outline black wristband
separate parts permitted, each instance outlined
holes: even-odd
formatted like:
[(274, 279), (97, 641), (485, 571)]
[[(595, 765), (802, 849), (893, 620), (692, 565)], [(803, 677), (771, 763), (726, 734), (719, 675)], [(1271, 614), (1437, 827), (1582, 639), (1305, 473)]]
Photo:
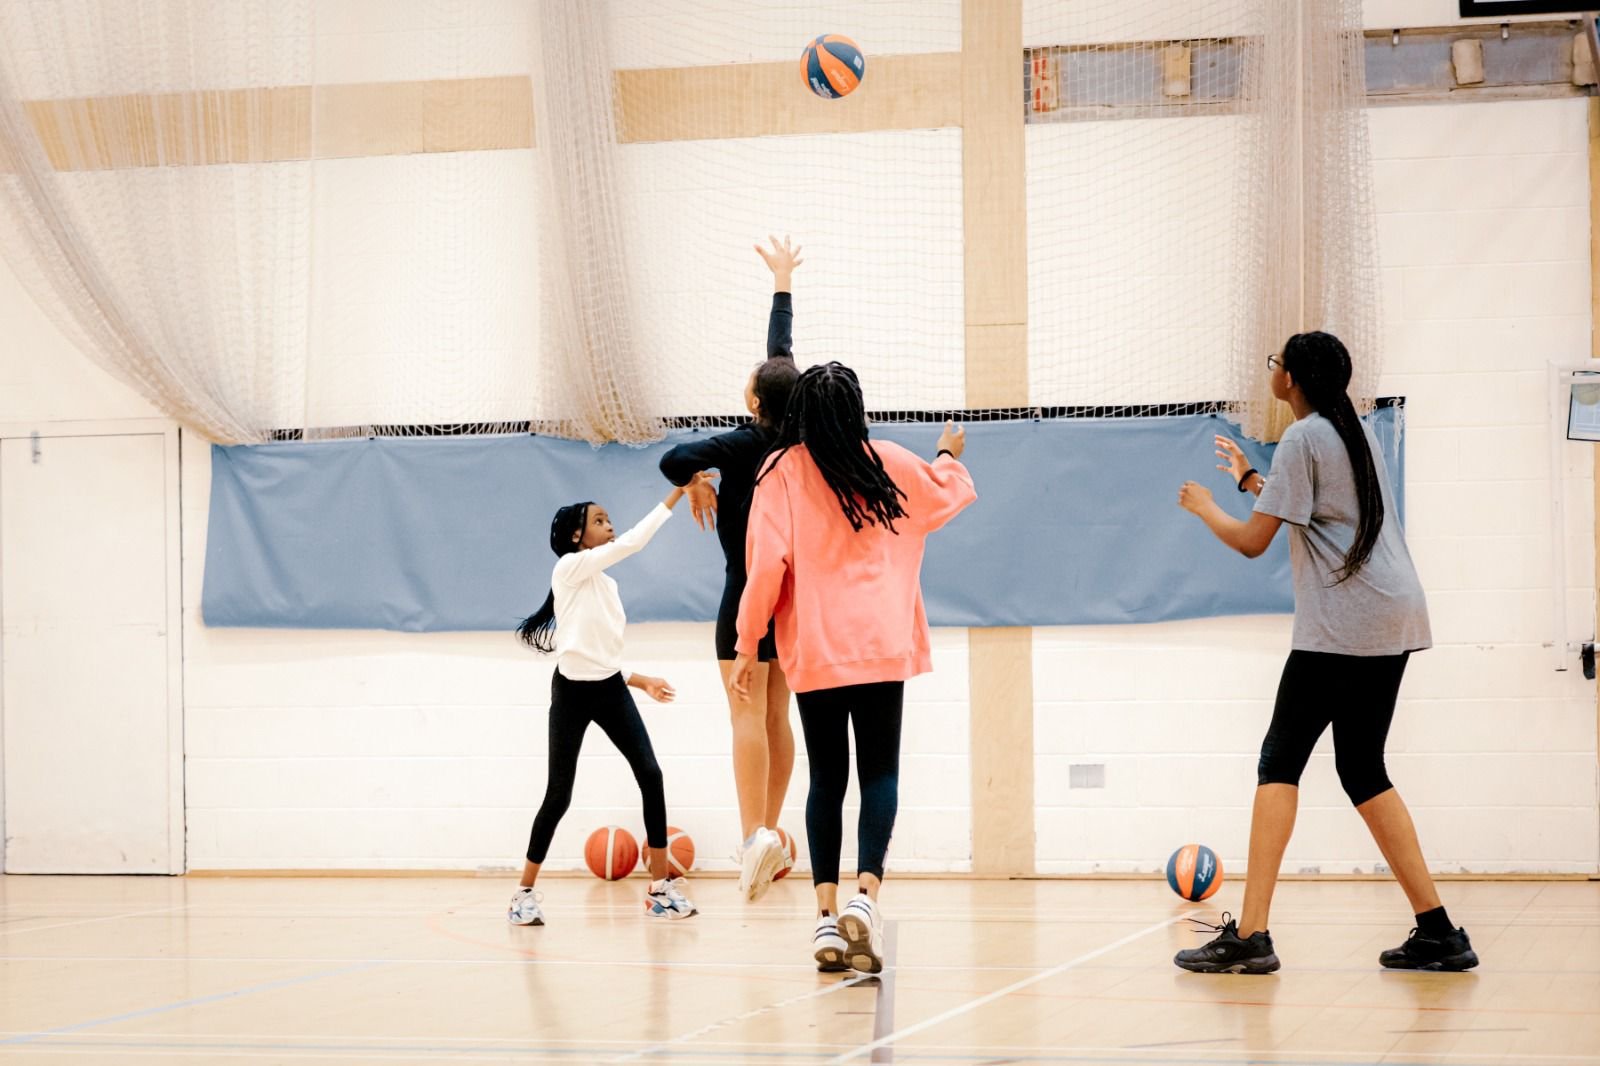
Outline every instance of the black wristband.
[(1238, 489), (1240, 493), (1244, 493), (1248, 491), (1245, 484), (1251, 475), (1259, 475), (1259, 471), (1252, 467), (1241, 476), (1238, 482)]
[(936, 459), (941, 456), (948, 455), (953, 459), (957, 458), (950, 449), (942, 448), (936, 452)]

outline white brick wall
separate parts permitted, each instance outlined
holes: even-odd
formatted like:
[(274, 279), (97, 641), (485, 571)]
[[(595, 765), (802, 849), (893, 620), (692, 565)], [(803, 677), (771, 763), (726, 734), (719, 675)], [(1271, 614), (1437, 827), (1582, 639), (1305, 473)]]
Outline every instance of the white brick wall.
[[(1377, 109), (1370, 112), (1385, 293), (1387, 368), (1381, 391), (1406, 395), (1408, 538), (1429, 595), (1436, 648), (1412, 660), (1391, 739), (1390, 774), (1412, 806), (1430, 863), (1444, 871), (1595, 871), (1600, 840), (1596, 814), (1596, 720), (1594, 687), (1577, 672), (1556, 673), (1547, 643), (1553, 634), (1546, 363), (1587, 358), (1589, 347), (1588, 191), (1585, 102), (1565, 101)], [(1256, 757), (1290, 635), (1287, 617), (1181, 623), (1136, 629), (1040, 630), (1036, 637), (1035, 678), (1039, 866), (1053, 872), (1156, 869), (1175, 846), (1190, 840), (1210, 843), (1230, 869), (1243, 868)], [(1284, 869), (1369, 870), (1382, 860), (1338, 786), (1326, 736), (1303, 782), (1301, 815)], [(1572, 633), (1591, 635), (1594, 606), (1592, 450), (1576, 443), (1565, 450), (1569, 510), (1567, 572)], [(1106, 765), (1105, 790), (1068, 789), (1067, 768), (1076, 762)]]

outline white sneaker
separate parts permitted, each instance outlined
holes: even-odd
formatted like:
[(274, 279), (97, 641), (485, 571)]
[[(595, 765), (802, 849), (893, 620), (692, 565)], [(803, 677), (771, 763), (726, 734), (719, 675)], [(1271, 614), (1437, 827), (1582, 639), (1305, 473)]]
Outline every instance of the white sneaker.
[(838, 917), (831, 915), (825, 915), (818, 918), (813, 940), (813, 954), (819, 972), (847, 972), (850, 968), (845, 959), (847, 944), (838, 931)]
[(883, 947), (881, 925), (875, 902), (866, 893), (858, 893), (843, 909), (838, 919), (838, 932), (846, 942), (846, 960), (852, 968), (862, 973), (877, 974), (883, 970)]
[(741, 870), (739, 881), (739, 892), (751, 901), (759, 899), (770, 887), (775, 876), (784, 866), (785, 854), (781, 839), (774, 831), (763, 827), (757, 827), (748, 844), (742, 848), (740, 856)]
[(540, 905), (543, 895), (530, 888), (520, 890), (512, 897), (506, 917), (510, 923), (525, 926), (534, 925), (543, 926), (544, 918)]
[(647, 891), (646, 904), (646, 917), (674, 920), (690, 917), (698, 913), (697, 909), (680, 891), (681, 880), (666, 879), (651, 883)]

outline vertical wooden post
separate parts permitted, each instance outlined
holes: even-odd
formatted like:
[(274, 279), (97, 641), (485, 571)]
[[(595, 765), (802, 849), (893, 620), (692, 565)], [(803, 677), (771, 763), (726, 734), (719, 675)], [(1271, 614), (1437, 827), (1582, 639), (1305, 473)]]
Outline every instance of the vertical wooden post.
[[(963, 5), (962, 98), (965, 267), (966, 394), (968, 407), (1019, 407), (1028, 405), (1026, 207), (1022, 0), (965, 0)], [(1032, 632), (1030, 628), (995, 628), (970, 631), (970, 734), (974, 872), (998, 876), (1034, 873), (1034, 802)]]

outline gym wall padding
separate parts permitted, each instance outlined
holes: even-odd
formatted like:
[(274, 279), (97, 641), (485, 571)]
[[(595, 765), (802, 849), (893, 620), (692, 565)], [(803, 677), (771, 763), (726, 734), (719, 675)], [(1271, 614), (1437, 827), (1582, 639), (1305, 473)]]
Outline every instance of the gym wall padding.
[[(215, 447), (202, 613), (211, 627), (362, 628), (414, 631), (511, 630), (545, 598), (554, 557), (548, 546), (549, 521), (559, 505), (591, 498), (607, 506), (620, 533), (670, 489), (657, 470), (659, 455), (674, 442), (699, 431), (682, 430), (649, 447), (602, 447), (538, 436), (387, 438)], [(941, 626), (1033, 626), (1145, 622), (1293, 610), (1286, 536), (1254, 562), (1225, 549), (1199, 521), (1176, 506), (1179, 485), (1189, 478), (1211, 487), (1224, 508), (1244, 518), (1252, 501), (1215, 468), (1212, 434), (1233, 429), (1222, 417), (1201, 414), (1166, 417), (995, 421), (970, 424), (966, 457), (980, 501), (929, 541), (922, 577), (930, 621)], [(631, 621), (710, 621), (721, 593), (722, 559), (714, 534), (696, 529), (685, 502), (646, 550), (614, 568)], [(1371, 416), (1404, 511), (1399, 410), (1385, 406)], [(872, 433), (931, 456), (940, 427), (928, 424), (883, 424)], [(1253, 464), (1269, 470), (1272, 447), (1242, 442)]]

